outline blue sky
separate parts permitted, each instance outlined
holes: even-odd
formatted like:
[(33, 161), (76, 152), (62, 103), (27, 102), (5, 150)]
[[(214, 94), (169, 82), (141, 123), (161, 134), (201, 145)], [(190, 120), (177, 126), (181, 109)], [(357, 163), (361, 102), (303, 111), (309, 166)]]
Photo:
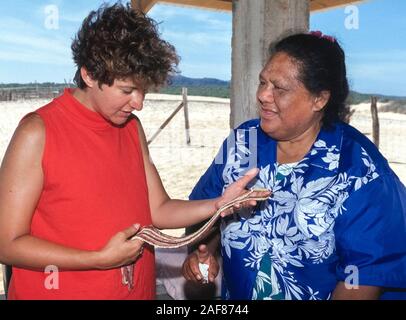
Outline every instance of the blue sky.
[[(71, 57), (70, 48), (71, 41), (81, 22), (91, 9), (97, 8), (104, 0), (0, 0), (0, 83), (21, 82), (59, 82), (70, 81), (73, 77), (75, 70)], [(335, 36), (346, 50), (348, 73), (352, 89), (361, 92), (406, 96), (406, 20), (402, 15), (406, 10), (406, 0), (370, 0), (356, 5), (359, 15), (359, 29), (347, 29), (344, 23), (354, 16), (354, 11), (348, 12), (343, 8), (311, 14), (311, 29)], [(180, 69), (183, 75), (196, 78), (209, 77), (227, 80), (231, 78), (231, 13), (159, 4), (153, 7), (149, 15), (160, 23), (160, 28), (163, 38), (175, 45), (181, 58)]]

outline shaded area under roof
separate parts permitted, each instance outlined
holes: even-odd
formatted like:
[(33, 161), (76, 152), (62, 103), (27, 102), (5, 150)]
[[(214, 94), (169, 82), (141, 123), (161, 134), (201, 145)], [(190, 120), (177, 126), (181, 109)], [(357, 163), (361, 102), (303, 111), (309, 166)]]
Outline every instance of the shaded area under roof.
[[(159, 3), (163, 3), (196, 7), (218, 10), (228, 11), (232, 11), (232, 0), (162, 0), (164, 1), (156, 0), (132, 0), (133, 7), (138, 8), (147, 13), (155, 4)], [(361, 2), (360, 0), (356, 1), (352, 0), (310, 0), (310, 12), (325, 10), (336, 7), (352, 4), (357, 2)]]

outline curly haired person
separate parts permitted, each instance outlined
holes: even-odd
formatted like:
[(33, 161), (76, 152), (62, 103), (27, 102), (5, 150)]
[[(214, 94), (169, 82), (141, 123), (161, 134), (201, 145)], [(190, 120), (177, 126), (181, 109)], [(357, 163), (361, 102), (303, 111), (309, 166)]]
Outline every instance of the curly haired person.
[[(67, 89), (61, 96), (22, 119), (12, 138), (0, 170), (0, 262), (13, 266), (8, 299), (155, 299), (155, 267), (153, 247), (144, 246), (142, 241), (129, 239), (143, 226), (153, 224), (159, 228), (180, 228), (207, 219), (223, 204), (245, 192), (245, 186), (258, 172), (253, 170), (233, 185), (221, 196), (209, 200), (193, 201), (171, 200), (165, 191), (156, 168), (150, 160), (144, 132), (141, 123), (131, 112), (142, 110), (145, 94), (149, 88), (165, 84), (169, 75), (175, 72), (179, 60), (173, 46), (161, 39), (155, 22), (140, 12), (134, 11), (128, 4), (105, 5), (88, 15), (72, 44), (73, 57), (77, 66), (76, 89)], [(133, 265), (133, 287), (122, 284), (122, 266)], [(46, 270), (55, 270), (59, 272), (50, 275)]]

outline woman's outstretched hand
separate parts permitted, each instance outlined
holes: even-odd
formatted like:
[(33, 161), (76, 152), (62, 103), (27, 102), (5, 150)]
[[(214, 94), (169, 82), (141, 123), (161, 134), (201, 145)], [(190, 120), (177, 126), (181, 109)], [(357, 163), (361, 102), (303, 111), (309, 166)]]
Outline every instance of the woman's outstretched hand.
[[(246, 188), (247, 184), (258, 174), (259, 170), (258, 168), (254, 168), (247, 171), (245, 175), (230, 185), (226, 188), (223, 194), (219, 199), (216, 204), (216, 208), (218, 209), (236, 198), (241, 196), (249, 192)], [(236, 204), (232, 207), (222, 212), (221, 216), (224, 217), (228, 215), (233, 214), (235, 210), (247, 207), (253, 207), (257, 205), (257, 200), (248, 199), (240, 204)], [(271, 191), (269, 190), (262, 190), (254, 192), (250, 195), (250, 198), (261, 197), (270, 197)]]

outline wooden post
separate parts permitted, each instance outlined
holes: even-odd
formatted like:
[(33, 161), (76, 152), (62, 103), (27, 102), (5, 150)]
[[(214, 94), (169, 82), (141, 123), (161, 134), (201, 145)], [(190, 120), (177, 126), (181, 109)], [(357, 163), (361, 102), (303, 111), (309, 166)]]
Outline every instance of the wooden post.
[(183, 87), (182, 90), (183, 101), (183, 105), (185, 120), (186, 141), (187, 145), (191, 145), (190, 132), (189, 120), (188, 109), (187, 90), (187, 88)]
[(151, 143), (168, 124), (177, 113), (183, 106), (183, 101), (175, 110), (167, 119), (160, 127), (158, 130), (147, 142), (148, 146)]
[(380, 136), (379, 130), (380, 132), (379, 125), (379, 120), (377, 106), (377, 97), (372, 96), (371, 99), (371, 107), (372, 123), (373, 137), (373, 141), (377, 148), (379, 149), (379, 134)]
[(133, 9), (139, 10), (145, 13), (146, 13), (154, 6), (156, 2), (159, 2), (156, 0), (131, 0), (131, 4)]

